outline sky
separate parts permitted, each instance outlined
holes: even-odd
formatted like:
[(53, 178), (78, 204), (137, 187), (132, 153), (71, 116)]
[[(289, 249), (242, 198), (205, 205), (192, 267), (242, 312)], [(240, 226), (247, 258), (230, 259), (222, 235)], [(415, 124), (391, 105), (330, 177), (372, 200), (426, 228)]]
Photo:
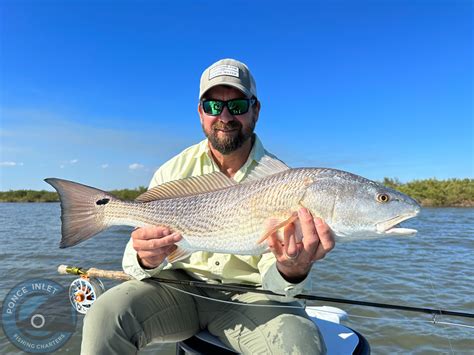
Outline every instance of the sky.
[(49, 177), (65, 178), (107, 190), (147, 186), (155, 170), (164, 162), (204, 137), (197, 114), (199, 79), (203, 69), (221, 58), (233, 58), (246, 62), (254, 75), (262, 107), (256, 131), (267, 149), (293, 167), (328, 167), (346, 170), (377, 181), (389, 176), (405, 182), (417, 179), (474, 178), (473, 119), (473, 2), (466, 0), (347, 1), (339, 0), (299, 1), (148, 1), (144, 0), (124, 1), (0, 0), (0, 191), (20, 189), (53, 190), (42, 179)]

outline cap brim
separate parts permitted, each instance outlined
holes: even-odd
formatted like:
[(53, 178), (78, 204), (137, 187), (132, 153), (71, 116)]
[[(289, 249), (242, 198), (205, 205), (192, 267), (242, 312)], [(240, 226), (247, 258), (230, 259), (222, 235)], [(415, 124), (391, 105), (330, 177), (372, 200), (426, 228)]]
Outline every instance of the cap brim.
[(248, 97), (250, 97), (254, 96), (247, 88), (242, 85), (238, 83), (228, 82), (222, 81), (224, 82), (217, 82), (208, 87), (200, 96), (199, 99), (201, 99), (205, 94), (207, 92), (212, 88), (216, 87), (217, 86), (228, 86), (233, 87), (237, 89), (243, 93)]

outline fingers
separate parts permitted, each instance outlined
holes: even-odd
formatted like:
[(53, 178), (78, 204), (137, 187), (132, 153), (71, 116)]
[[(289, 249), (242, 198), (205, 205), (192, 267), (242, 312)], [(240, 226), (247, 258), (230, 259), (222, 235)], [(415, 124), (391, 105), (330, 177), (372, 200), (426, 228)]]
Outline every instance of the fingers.
[(290, 260), (294, 260), (299, 254), (299, 249), (296, 240), (295, 231), (295, 227), (293, 223), (289, 224), (284, 230), (284, 248), (283, 246), (285, 256)]
[[(284, 228), (283, 242), (279, 241), (276, 232), (269, 236), (267, 240), (270, 249), (276, 257), (278, 270), (283, 277), (290, 282), (301, 282), (308, 274), (314, 261), (324, 258), (327, 253), (334, 248), (335, 242), (333, 234), (329, 226), (319, 218), (313, 218), (310, 212), (305, 208), (301, 208), (298, 212), (298, 220), (290, 224)], [(301, 244), (297, 242), (301, 240)]]
[(328, 225), (323, 221), (319, 218), (315, 218), (315, 226), (318, 234), (319, 242), (316, 250), (313, 257), (313, 261), (319, 260), (325, 257), (325, 255), (331, 251), (335, 246), (335, 238), (333, 233)]
[(172, 253), (176, 248), (175, 243), (182, 239), (181, 235), (177, 233), (174, 233), (168, 228), (160, 226), (151, 226), (149, 227), (145, 227), (134, 230), (131, 235), (134, 250), (136, 250), (139, 263), (144, 267), (149, 268), (154, 268), (160, 265), (168, 255)]
[(270, 249), (276, 257), (278, 261), (293, 260), (299, 253), (299, 247), (296, 241), (294, 229), (294, 225), (290, 224), (284, 228), (283, 241), (280, 241), (278, 232), (274, 232), (268, 237), (267, 242)]
[(175, 250), (176, 250), (177, 246), (175, 245), (171, 245), (171, 246), (160, 248), (159, 250), (149, 251), (140, 251), (140, 258), (143, 259), (151, 260), (157, 257), (161, 258), (165, 258)]
[(319, 239), (317, 230), (315, 224), (315, 220), (310, 213), (306, 208), (301, 208), (298, 212), (299, 219), (301, 224), (301, 230), (303, 235), (303, 239), (302, 241), (304, 250), (307, 255), (312, 256), (317, 249), (319, 243)]
[(170, 229), (166, 227), (160, 226), (150, 226), (148, 227), (138, 228), (133, 231), (132, 234), (132, 238), (135, 239), (143, 239), (145, 240), (150, 239), (154, 239), (166, 236), (172, 233)]
[(267, 242), (270, 249), (277, 258), (283, 253), (283, 247), (278, 239), (278, 233), (276, 232), (274, 233), (273, 233), (267, 238)]
[(165, 236), (161, 236), (157, 235), (155, 238), (145, 239), (133, 239), (133, 246), (135, 250), (140, 251), (150, 251), (158, 249), (167, 247), (173, 245), (182, 239), (181, 235), (177, 233), (173, 233)]
[(308, 273), (311, 265), (311, 259), (304, 255), (303, 254), (303, 244), (296, 241), (301, 239), (296, 237), (296, 230), (295, 225), (292, 223), (284, 228), (284, 244), (276, 243), (280, 246), (272, 250), (276, 257), (277, 263), (277, 267), (280, 273), (288, 282), (297, 283), (304, 279)]
[[(281, 248), (286, 258), (294, 263), (298, 263), (302, 264), (311, 263), (322, 258), (335, 247), (335, 242), (334, 236), (329, 226), (320, 218), (313, 218), (310, 212), (305, 208), (301, 208), (298, 212), (298, 220), (286, 227), (284, 231), (284, 243)], [(301, 243), (296, 242), (301, 239)]]

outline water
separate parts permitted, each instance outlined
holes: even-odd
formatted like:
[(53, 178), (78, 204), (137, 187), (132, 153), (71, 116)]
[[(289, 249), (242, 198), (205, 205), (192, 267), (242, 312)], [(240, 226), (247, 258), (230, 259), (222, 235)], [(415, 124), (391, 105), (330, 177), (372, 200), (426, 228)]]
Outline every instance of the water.
[[(465, 312), (474, 312), (474, 209), (431, 209), (425, 208), (420, 216), (404, 225), (419, 230), (417, 237), (391, 238), (341, 243), (322, 261), (316, 263), (313, 272), (313, 293), (317, 295), (425, 307), (433, 307)], [(116, 228), (73, 248), (59, 249), (58, 244), (60, 237), (60, 209), (57, 203), (46, 204), (38, 203), (26, 204), (0, 203), (0, 274), (4, 276), (0, 282), (0, 299), (3, 300), (8, 291), (19, 282), (31, 278), (49, 278), (67, 287), (74, 277), (57, 275), (56, 269), (59, 264), (66, 264), (117, 270), (121, 269), (121, 256), (130, 233), (130, 228)], [(474, 354), (474, 329), (457, 327), (430, 323), (431, 316), (420, 314), (333, 304), (344, 309), (351, 315), (346, 324), (363, 334), (368, 340), (374, 354)], [(80, 348), (82, 320), (80, 315), (75, 334), (57, 353), (77, 354)], [(19, 350), (11, 344), (0, 329), (0, 354), (21, 354)], [(474, 326), (474, 320), (443, 316), (442, 321), (461, 323)], [(155, 346), (143, 352), (150, 353), (162, 348)], [(105, 280), (106, 287), (112, 287), (114, 282)], [(165, 350), (172, 351), (172, 346), (168, 345)]]

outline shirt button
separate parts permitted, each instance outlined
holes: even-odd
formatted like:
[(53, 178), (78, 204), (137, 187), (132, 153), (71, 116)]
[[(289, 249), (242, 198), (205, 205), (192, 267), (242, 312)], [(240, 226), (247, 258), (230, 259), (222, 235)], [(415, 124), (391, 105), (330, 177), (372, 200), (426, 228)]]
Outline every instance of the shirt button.
[(221, 265), (220, 264), (219, 261), (216, 261), (215, 264), (217, 266)]

